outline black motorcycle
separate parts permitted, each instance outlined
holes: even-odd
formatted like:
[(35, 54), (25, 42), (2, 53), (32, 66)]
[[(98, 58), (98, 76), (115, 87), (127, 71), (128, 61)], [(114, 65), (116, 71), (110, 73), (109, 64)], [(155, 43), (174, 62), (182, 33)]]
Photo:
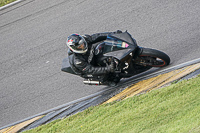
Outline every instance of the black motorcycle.
[[(122, 78), (128, 78), (132, 76), (143, 72), (148, 70), (153, 67), (163, 67), (169, 65), (170, 61), (170, 59), (168, 55), (158, 50), (147, 48), (139, 47), (136, 42), (134, 38), (126, 31), (126, 32), (116, 34), (112, 34), (108, 35), (106, 40), (102, 43), (99, 44), (95, 49), (94, 53), (96, 62), (96, 66), (106, 66), (110, 64), (112, 59), (113, 61), (114, 59), (115, 67), (115, 72), (107, 74), (101, 75), (90, 75), (92, 74), (78, 75), (86, 79), (83, 81), (85, 84), (94, 85), (106, 85), (113, 86), (117, 84), (120, 80)], [(61, 70), (68, 73), (75, 74), (76, 76), (76, 73), (71, 69), (68, 58), (65, 58), (63, 61)]]

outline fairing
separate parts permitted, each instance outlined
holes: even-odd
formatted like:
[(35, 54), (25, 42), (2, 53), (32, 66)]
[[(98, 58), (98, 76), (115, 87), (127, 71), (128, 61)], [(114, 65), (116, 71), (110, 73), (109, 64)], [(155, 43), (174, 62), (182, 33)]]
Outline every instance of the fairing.
[(112, 34), (108, 35), (107, 39), (102, 43), (97, 46), (95, 52), (96, 55), (100, 54), (98, 53), (103, 53), (104, 56), (111, 56), (116, 58), (120, 60), (122, 59), (132, 52), (133, 55), (137, 47), (137, 43), (136, 42), (128, 32), (123, 32), (125, 33), (117, 34)]
[(65, 58), (64, 60), (63, 58), (62, 65), (62, 69), (61, 70), (68, 73), (75, 74), (76, 76), (76, 74), (72, 69), (69, 62), (69, 58)]

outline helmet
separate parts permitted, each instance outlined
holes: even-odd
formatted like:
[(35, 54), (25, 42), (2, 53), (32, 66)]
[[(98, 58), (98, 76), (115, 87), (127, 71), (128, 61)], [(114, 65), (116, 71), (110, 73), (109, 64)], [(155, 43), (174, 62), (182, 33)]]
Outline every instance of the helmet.
[(69, 36), (66, 43), (67, 45), (70, 49), (71, 50), (75, 53), (83, 54), (87, 52), (88, 48), (88, 45), (85, 39), (80, 35), (76, 34), (73, 34)]

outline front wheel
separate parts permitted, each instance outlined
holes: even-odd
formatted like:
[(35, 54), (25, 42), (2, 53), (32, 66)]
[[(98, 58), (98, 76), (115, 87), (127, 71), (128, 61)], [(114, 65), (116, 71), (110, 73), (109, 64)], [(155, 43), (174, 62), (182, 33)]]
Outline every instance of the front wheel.
[(142, 48), (142, 52), (139, 55), (134, 61), (136, 64), (145, 66), (160, 67), (161, 67), (169, 65), (170, 61), (170, 59), (168, 55), (163, 52), (160, 51), (155, 49), (146, 48)]

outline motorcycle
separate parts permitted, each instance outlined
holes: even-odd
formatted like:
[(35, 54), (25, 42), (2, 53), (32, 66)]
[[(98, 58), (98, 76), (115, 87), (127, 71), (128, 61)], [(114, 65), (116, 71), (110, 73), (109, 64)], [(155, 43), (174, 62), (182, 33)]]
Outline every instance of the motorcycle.
[[(123, 78), (128, 78), (130, 77), (146, 71), (152, 68), (153, 67), (163, 67), (169, 65), (170, 61), (170, 57), (165, 53), (161, 51), (154, 49), (141, 47), (137, 45), (136, 40), (126, 31), (121, 33), (115, 34), (109, 34), (104, 42), (97, 45), (94, 51), (95, 58), (96, 62), (96, 66), (100, 66), (104, 67), (110, 64), (113, 59), (115, 66), (115, 71), (112, 73), (101, 75), (90, 75), (92, 74), (78, 75), (84, 78), (83, 84), (94, 85), (103, 85), (114, 86)], [(70, 66), (68, 58), (65, 58), (62, 63), (62, 68), (61, 70), (68, 73), (77, 75), (72, 69)]]

